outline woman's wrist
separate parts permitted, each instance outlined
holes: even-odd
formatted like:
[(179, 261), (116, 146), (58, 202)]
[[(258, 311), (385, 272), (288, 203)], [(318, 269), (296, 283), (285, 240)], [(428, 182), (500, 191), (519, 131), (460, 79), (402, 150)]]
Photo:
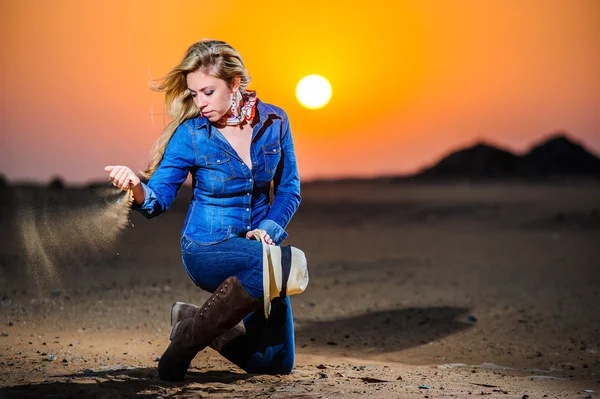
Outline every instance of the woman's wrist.
[(143, 205), (145, 201), (145, 190), (143, 185), (140, 181), (139, 183), (131, 187), (131, 189), (135, 203), (139, 206)]

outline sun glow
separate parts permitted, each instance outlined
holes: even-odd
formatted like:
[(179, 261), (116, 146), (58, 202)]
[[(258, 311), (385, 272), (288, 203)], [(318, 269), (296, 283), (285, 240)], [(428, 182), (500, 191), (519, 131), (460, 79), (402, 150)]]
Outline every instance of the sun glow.
[(309, 109), (318, 109), (324, 107), (330, 100), (332, 92), (331, 86), (328, 80), (321, 76), (315, 74), (306, 76), (299, 81), (296, 87), (296, 96), (301, 105)]

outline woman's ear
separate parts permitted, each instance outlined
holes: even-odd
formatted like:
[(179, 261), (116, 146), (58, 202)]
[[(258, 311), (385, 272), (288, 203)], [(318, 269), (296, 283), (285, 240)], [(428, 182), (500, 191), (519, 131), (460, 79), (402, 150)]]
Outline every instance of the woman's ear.
[(234, 77), (232, 82), (232, 86), (231, 88), (233, 92), (239, 90), (240, 86), (241, 79), (238, 75), (237, 77)]

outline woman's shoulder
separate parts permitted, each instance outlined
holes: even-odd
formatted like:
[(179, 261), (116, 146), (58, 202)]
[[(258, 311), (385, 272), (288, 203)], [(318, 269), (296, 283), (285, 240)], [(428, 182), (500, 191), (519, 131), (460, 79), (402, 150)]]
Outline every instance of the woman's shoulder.
[(263, 112), (269, 114), (274, 115), (278, 117), (283, 119), (287, 119), (287, 113), (280, 107), (276, 106), (276, 105), (264, 102), (259, 98), (257, 103), (257, 107), (259, 112), (259, 114)]
[(194, 134), (194, 131), (199, 130), (203, 127), (208, 124), (208, 120), (204, 116), (200, 115), (188, 119), (179, 124), (176, 129), (176, 133), (180, 131), (180, 134)]

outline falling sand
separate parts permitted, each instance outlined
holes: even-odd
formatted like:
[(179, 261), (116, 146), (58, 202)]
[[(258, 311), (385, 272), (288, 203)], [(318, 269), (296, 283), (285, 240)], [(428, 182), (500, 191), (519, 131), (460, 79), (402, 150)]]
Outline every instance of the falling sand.
[(50, 287), (57, 289), (61, 287), (61, 274), (71, 268), (80, 268), (109, 249), (126, 226), (130, 224), (129, 215), (132, 198), (129, 191), (124, 193), (113, 188), (104, 187), (99, 189), (91, 189), (82, 200), (80, 207), (66, 206), (64, 200), (68, 194), (65, 190), (42, 190), (19, 189), (15, 192), (16, 212), (16, 223), (23, 249), (22, 253), (29, 277), (34, 280), (39, 290), (44, 290)]

